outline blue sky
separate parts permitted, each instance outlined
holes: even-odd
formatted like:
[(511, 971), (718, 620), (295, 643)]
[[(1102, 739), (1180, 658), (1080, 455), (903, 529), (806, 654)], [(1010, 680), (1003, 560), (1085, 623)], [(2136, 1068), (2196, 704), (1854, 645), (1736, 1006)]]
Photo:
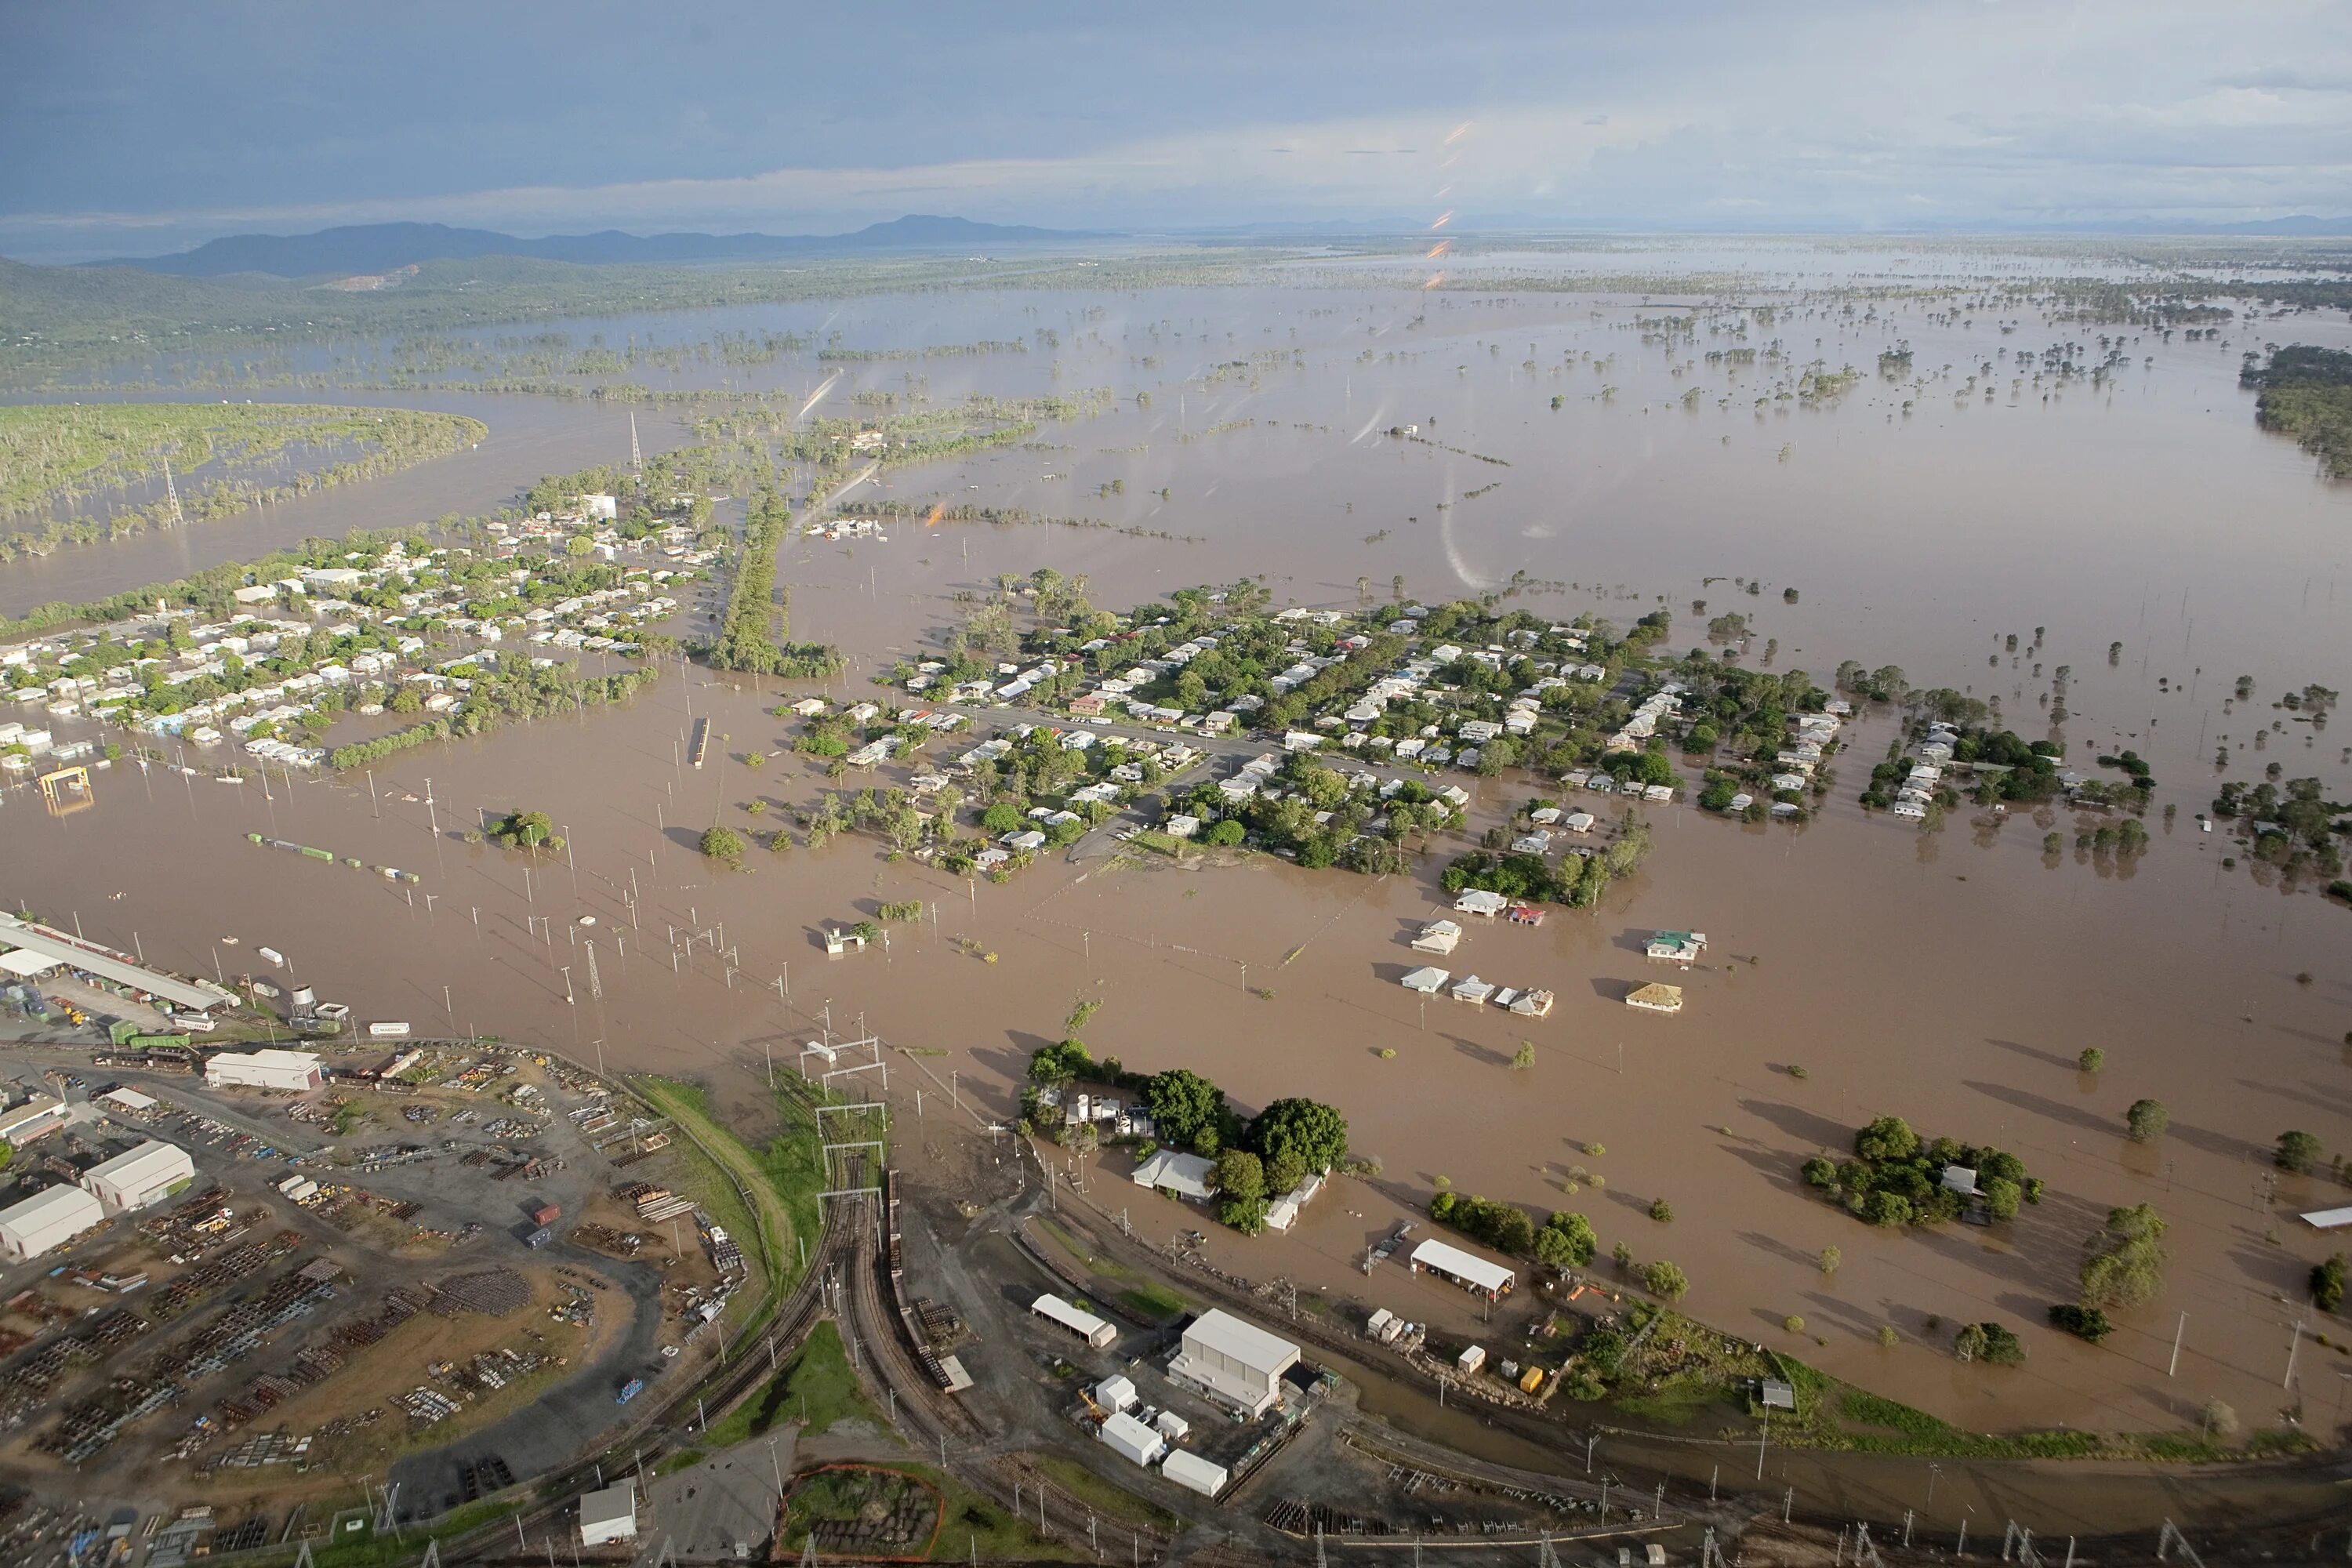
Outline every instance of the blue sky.
[(2151, 218), (2215, 222), (2352, 211), (2352, 6), (2342, 0), (2270, 0), (2238, 7), (2162, 0), (1783, 0), (1780, 5), (1557, 0), (1542, 5), (1250, 4), (747, 5), (338, 3), (1, 4), (0, 252), (35, 260), (163, 251), (218, 234), (414, 218), (539, 234), (603, 227), (833, 232), (917, 210), (1053, 226), (1168, 229), (1230, 223), (1493, 215), (1616, 228), (2023, 226)]

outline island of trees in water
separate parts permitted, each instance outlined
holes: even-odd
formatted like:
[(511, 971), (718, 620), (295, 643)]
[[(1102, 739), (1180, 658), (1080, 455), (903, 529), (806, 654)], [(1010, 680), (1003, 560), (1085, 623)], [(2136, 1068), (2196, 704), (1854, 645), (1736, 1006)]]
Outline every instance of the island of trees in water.
[(2322, 471), (2332, 479), (2352, 479), (2352, 352), (2300, 344), (2272, 348), (2266, 360), (2251, 351), (2244, 357), (2241, 384), (2259, 392), (2255, 416), (2262, 428), (2292, 437), (2318, 459)]

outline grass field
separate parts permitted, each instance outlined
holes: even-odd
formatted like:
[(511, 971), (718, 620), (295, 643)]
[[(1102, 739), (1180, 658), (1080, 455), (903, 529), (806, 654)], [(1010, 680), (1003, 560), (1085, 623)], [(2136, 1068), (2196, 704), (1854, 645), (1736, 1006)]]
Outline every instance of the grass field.
[(1039, 1457), (1037, 1463), (1057, 1484), (1108, 1519), (1119, 1520), (1165, 1531), (1181, 1528), (1182, 1521), (1164, 1509), (1125, 1491), (1076, 1460), (1057, 1457)]
[(800, 1271), (795, 1236), (816, 1232), (797, 1230), (792, 1205), (777, 1185), (768, 1160), (756, 1154), (715, 1120), (699, 1088), (656, 1077), (643, 1076), (631, 1079), (631, 1087), (654, 1110), (671, 1120), (719, 1179), (709, 1184), (717, 1190), (705, 1195), (715, 1218), (736, 1237), (756, 1265), (771, 1302), (789, 1292)]
[(975, 1555), (981, 1559), (1022, 1562), (1077, 1560), (1083, 1552), (1044, 1538), (1004, 1509), (958, 1483), (950, 1477), (929, 1466), (908, 1465), (902, 1468), (926, 1480), (943, 1494), (946, 1500), (945, 1517), (930, 1561), (964, 1563)]
[[(520, 1501), (486, 1500), (455, 1509), (427, 1526), (404, 1525), (398, 1539), (389, 1534), (380, 1539), (365, 1524), (342, 1542), (312, 1548), (315, 1568), (404, 1568), (422, 1556), (429, 1541), (446, 1542), (518, 1510)], [(297, 1547), (283, 1551), (241, 1556), (236, 1560), (248, 1568), (279, 1568), (297, 1560)]]
[(1051, 1220), (1039, 1218), (1036, 1225), (1074, 1261), (1091, 1270), (1108, 1284), (1118, 1288), (1106, 1293), (1129, 1312), (1144, 1321), (1163, 1321), (1191, 1310), (1189, 1303), (1174, 1289), (1126, 1265), (1091, 1254), (1076, 1237)]
[(866, 1397), (847, 1363), (845, 1347), (835, 1323), (823, 1320), (814, 1326), (801, 1348), (776, 1375), (707, 1429), (702, 1439), (709, 1447), (721, 1448), (747, 1441), (786, 1423), (806, 1419), (805, 1436), (819, 1436), (842, 1419), (865, 1419), (879, 1432), (890, 1432), (888, 1423)]

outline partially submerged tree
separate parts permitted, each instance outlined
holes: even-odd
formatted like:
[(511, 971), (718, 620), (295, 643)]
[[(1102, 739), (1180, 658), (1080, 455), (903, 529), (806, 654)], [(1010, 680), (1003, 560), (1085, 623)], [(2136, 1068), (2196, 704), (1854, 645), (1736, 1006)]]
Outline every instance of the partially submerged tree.
[(2166, 1254), (2159, 1242), (2168, 1227), (2150, 1205), (2144, 1204), (2111, 1209), (2101, 1230), (2090, 1238), (2091, 1252), (2081, 1267), (2082, 1305), (2099, 1308), (2127, 1308), (2146, 1303), (2159, 1291)]
[(2325, 1152), (2320, 1140), (2311, 1133), (2288, 1130), (2277, 1137), (2274, 1159), (2279, 1168), (2293, 1173), (2306, 1173), (2318, 1163)]

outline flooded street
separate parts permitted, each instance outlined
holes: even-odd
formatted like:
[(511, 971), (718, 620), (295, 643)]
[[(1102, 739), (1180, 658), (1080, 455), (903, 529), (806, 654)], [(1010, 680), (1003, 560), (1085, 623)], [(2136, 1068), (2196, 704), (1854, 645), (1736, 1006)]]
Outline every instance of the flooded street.
[[(1454, 1321), (1465, 1299), (1398, 1270), (1359, 1275), (1361, 1250), (1436, 1187), (1590, 1215), (1601, 1240), (1685, 1268), (1693, 1314), (1970, 1428), (2184, 1429), (2217, 1397), (2258, 1429), (2296, 1404), (2315, 1432), (2336, 1426), (2352, 1357), (2305, 1334), (2287, 1372), (2308, 1267), (2331, 1248), (2293, 1214), (2341, 1201), (2330, 1176), (2268, 1178), (2271, 1140), (2290, 1126), (2352, 1145), (2352, 914), (2221, 868), (2235, 841), (2196, 829), (2220, 776), (2256, 779), (2266, 761), (2352, 795), (2344, 739), (2271, 710), (2282, 691), (2352, 674), (2352, 500), (2253, 422), (2237, 357), (2263, 338), (2342, 342), (2342, 322), (2263, 322), (2196, 343), (1937, 300), (1806, 300), (1769, 326), (1645, 343), (1636, 320), (1693, 311), (1634, 298), (1294, 289), (1150, 296), (994, 295), (919, 301), (919, 329), (885, 337), (891, 301), (859, 301), (835, 327), (854, 347), (1060, 334), (1058, 353), (848, 365), (832, 398), (926, 377), (930, 397), (1112, 386), (1118, 411), (978, 458), (887, 473), (890, 498), (992, 503), (1140, 530), (898, 525), (887, 543), (786, 545), (793, 635), (845, 647), (844, 698), (955, 623), (954, 591), (1051, 564), (1115, 609), (1190, 584), (1263, 574), (1277, 605), (1500, 593), (1523, 573), (1528, 608), (1628, 622), (1664, 603), (1681, 650), (1727, 609), (1753, 619), (1746, 662), (1828, 676), (1847, 658), (2001, 700), (2004, 722), (2038, 740), (2053, 670), (2070, 665), (2069, 762), (2135, 747), (2158, 776), (2148, 853), (2125, 870), (2043, 853), (2035, 822), (1916, 832), (1854, 803), (1897, 721), (1864, 715), (1822, 814), (1798, 830), (1653, 806), (1656, 852), (1595, 911), (1556, 910), (1539, 929), (1476, 925), (1453, 966), (1560, 997), (1540, 1021), (1416, 997), (1397, 986), (1451, 845), (1403, 877), (1055, 859), (982, 889), (849, 838), (714, 870), (693, 849), (711, 822), (766, 829), (823, 788), (762, 693), (672, 673), (629, 706), (405, 754), (373, 776), (232, 786), (118, 763), (88, 811), (52, 820), (21, 790), (0, 809), (0, 898), (175, 969), (234, 977), (268, 943), (321, 996), (425, 1033), (497, 1033), (618, 1067), (717, 1076), (738, 1089), (793, 1064), (819, 1021), (940, 1055), (893, 1059), (892, 1099), (1009, 1121), (1027, 1059), (1082, 997), (1102, 1001), (1087, 1043), (1134, 1069), (1192, 1067), (1249, 1108), (1294, 1093), (1336, 1103), (1384, 1176), (1339, 1185), (1286, 1237), (1212, 1237), (1221, 1265)], [(482, 449), (245, 521), (64, 553), (0, 572), (0, 606), (107, 593), (315, 533), (494, 509), (538, 474), (626, 455), (625, 408), (422, 395), (382, 400), (478, 412), (493, 428)], [(1798, 1165), (1878, 1113), (2019, 1154), (2049, 1192), (2006, 1231), (1877, 1232), (1804, 1188)], [(2165, 1291), (2096, 1350), (2046, 1327), (2106, 1208), (2146, 1201), (2170, 1223)], [(2112, 382), (2035, 385), (2007, 356), (2108, 330), (2134, 341)], [(571, 839), (575, 866), (460, 841), (488, 812), (543, 810)], [(817, 931), (906, 898), (937, 906), (883, 950), (828, 961)], [(2032, 1354), (2014, 1371), (1957, 1363), (1952, 1328), (1985, 1317), (2015, 1326)], [(1834, 403), (1753, 402), (1815, 358), (1864, 374)], [(249, 845), (252, 831), (418, 872), (415, 889)], [(1667, 976), (1641, 953), (1653, 928), (1706, 931), (1707, 963)], [(2170, 1134), (2147, 1146), (2121, 1137), (2123, 1108), (2146, 1096), (2171, 1108)], [(1656, 977), (1688, 987), (1679, 1017), (1630, 1012), (1624, 992)], [(1547, 784), (1483, 780), (1473, 835)], [(713, 313), (727, 325), (814, 326), (831, 309)], [(1786, 363), (1733, 368), (1706, 353), (1779, 338)], [(767, 373), (778, 388), (821, 383), (813, 350)], [(715, 731), (705, 769), (674, 760), (698, 716)], [(674, 418), (639, 414), (648, 451), (686, 439)], [(1899, 341), (1916, 367), (1900, 385), (1872, 368)], [(1152, 1234), (1196, 1216), (1145, 1205), (1137, 1221)]]

